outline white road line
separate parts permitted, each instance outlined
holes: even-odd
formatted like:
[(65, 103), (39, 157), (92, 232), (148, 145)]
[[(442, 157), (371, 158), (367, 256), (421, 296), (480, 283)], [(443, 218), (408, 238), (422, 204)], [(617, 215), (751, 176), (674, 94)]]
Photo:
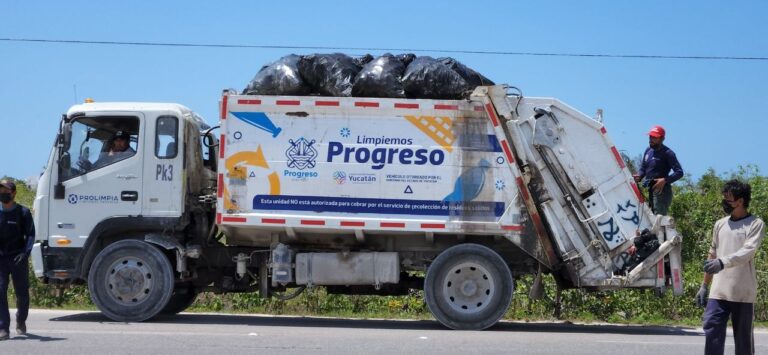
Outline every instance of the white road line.
[(37, 335), (42, 333), (47, 334), (88, 334), (111, 335), (155, 335), (178, 336), (200, 336), (204, 334), (206, 337), (211, 336), (230, 336), (228, 337), (237, 336), (241, 337), (244, 336), (253, 336), (257, 335), (256, 333), (244, 334), (239, 332), (227, 333), (194, 332), (172, 332), (150, 331), (132, 331), (120, 330), (116, 331), (102, 330), (76, 330), (42, 329), (30, 329), (29, 334), (32, 335)]
[(596, 341), (599, 343), (607, 343), (628, 344), (643, 344), (666, 345), (704, 345), (703, 339), (701, 342), (664, 342), (642, 341)]

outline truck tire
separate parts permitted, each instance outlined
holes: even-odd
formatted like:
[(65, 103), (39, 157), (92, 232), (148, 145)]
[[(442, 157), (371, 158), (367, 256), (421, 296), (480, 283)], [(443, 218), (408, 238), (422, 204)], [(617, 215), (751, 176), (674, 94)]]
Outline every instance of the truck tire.
[(159, 314), (166, 315), (174, 315), (179, 313), (187, 309), (193, 304), (197, 297), (197, 293), (194, 288), (190, 287), (183, 287), (179, 288), (175, 288), (167, 304)]
[(428, 268), (424, 287), (426, 303), (430, 311), (437, 320), (448, 328), (459, 330), (483, 330), (495, 324), (503, 317), (510, 305), (514, 288), (512, 275), (505, 261), (494, 251), (484, 246), (476, 244), (460, 244), (443, 251)]
[(174, 274), (170, 261), (160, 250), (150, 244), (136, 240), (124, 240), (112, 244), (103, 249), (95, 258), (90, 268), (88, 279), (88, 285), (92, 300), (105, 316), (115, 321), (126, 322), (137, 322), (149, 319), (160, 313), (168, 303), (174, 288)]

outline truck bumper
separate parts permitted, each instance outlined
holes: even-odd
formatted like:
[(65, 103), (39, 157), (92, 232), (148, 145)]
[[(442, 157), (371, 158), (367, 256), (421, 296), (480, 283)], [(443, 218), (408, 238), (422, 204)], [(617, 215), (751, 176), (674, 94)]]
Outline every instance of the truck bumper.
[[(49, 280), (53, 280), (68, 281), (74, 279), (79, 278), (79, 271), (77, 266), (77, 262), (83, 250), (82, 248), (70, 248), (52, 247), (45, 245), (40, 245), (41, 260), (39, 261), (42, 265), (41, 269), (42, 273), (39, 277), (43, 277)], [(37, 276), (38, 266), (35, 264), (35, 271)], [(33, 259), (33, 263), (38, 262)]]

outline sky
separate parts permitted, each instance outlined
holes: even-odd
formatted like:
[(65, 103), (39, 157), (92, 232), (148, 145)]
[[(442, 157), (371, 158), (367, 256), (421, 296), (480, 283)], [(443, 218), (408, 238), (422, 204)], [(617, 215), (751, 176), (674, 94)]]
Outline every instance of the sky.
[[(751, 163), (764, 175), (768, 172), (768, 60), (709, 60), (503, 55), (468, 53), (443, 53), (428, 50), (633, 55), (746, 57), (768, 58), (768, 2), (762, 1), (454, 1), (225, 1), (28, 1), (0, 1), (0, 144), (4, 153), (0, 158), (0, 175), (24, 178), (40, 175), (50, 152), (61, 114), (88, 97), (100, 102), (117, 101), (177, 102), (193, 109), (213, 125), (218, 121), (217, 107), (223, 88), (243, 89), (262, 66), (287, 54), (327, 53), (331, 50), (112, 45), (20, 42), (6, 39), (213, 44), (268, 46), (424, 49), (416, 55), (452, 56), (497, 82), (519, 87), (525, 96), (554, 97), (590, 116), (602, 107), (607, 131), (619, 149), (631, 157), (640, 156), (648, 144), (647, 132), (656, 123), (667, 128), (666, 144), (675, 151), (688, 177), (695, 181), (710, 168), (726, 174)], [(348, 55), (383, 54), (381, 50), (345, 50)]]

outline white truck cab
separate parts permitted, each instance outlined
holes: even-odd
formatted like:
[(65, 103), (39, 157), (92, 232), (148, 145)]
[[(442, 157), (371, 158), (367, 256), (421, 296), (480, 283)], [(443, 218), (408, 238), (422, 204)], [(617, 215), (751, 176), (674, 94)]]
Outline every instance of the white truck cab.
[[(40, 180), (35, 205), (38, 234), (47, 238), (47, 243), (59, 253), (70, 257), (50, 258), (47, 277), (55, 279), (70, 279), (80, 268), (81, 251), (89, 244), (99, 240), (95, 236), (126, 230), (136, 231), (143, 225), (150, 229), (166, 224), (173, 225), (182, 216), (189, 183), (185, 170), (190, 166), (199, 170), (193, 175), (199, 177), (204, 170), (198, 132), (209, 128), (198, 115), (182, 105), (159, 103), (91, 103), (72, 106), (62, 120), (61, 129), (49, 160), (48, 167)], [(122, 151), (113, 151), (118, 136), (128, 140), (128, 146)], [(193, 133), (191, 139), (185, 142), (185, 130)], [(44, 268), (37, 264), (35, 269), (38, 273)]]

